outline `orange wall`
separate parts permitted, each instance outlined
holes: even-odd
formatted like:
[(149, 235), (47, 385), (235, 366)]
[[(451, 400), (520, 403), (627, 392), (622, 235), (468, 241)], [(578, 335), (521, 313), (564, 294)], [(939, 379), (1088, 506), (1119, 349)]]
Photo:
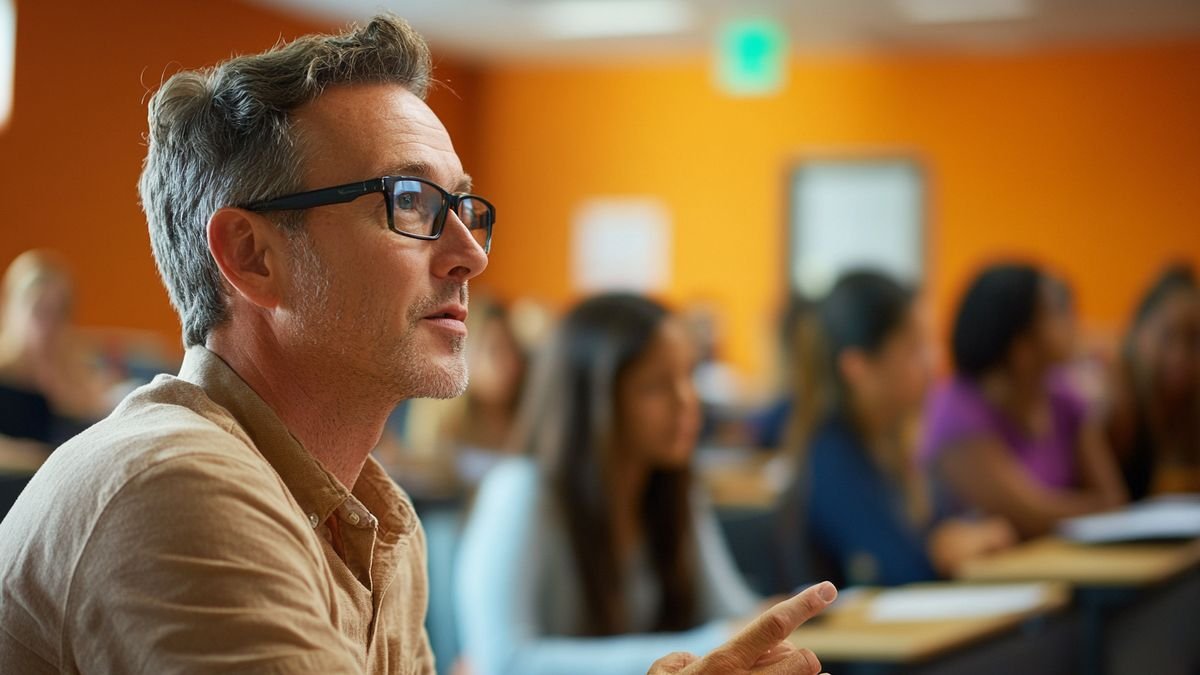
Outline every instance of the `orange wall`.
[[(786, 92), (764, 100), (731, 100), (714, 91), (705, 62), (650, 66), (462, 66), (439, 55), (439, 77), (450, 85), (435, 91), (431, 104), (442, 116), (480, 190), (497, 202), (500, 214), (496, 249), (482, 284), (509, 298), (529, 294), (560, 306), (574, 297), (569, 276), (569, 223), (573, 208), (590, 195), (657, 195), (670, 207), (676, 231), (670, 299), (709, 301), (723, 310), (729, 358), (754, 373), (766, 368), (784, 275), (785, 179), (787, 167), (806, 154), (910, 151), (925, 163), (931, 177), (928, 281), (941, 322), (966, 277), (981, 260), (1003, 253), (1032, 254), (1057, 266), (1076, 282), (1086, 320), (1102, 330), (1117, 330), (1138, 290), (1165, 258), (1182, 255), (1200, 264), (1200, 42), (1178, 44), (1053, 52), (1009, 57), (860, 56), (796, 59)], [(173, 68), (199, 66), (317, 28), (235, 0), (146, 5), (135, 0), (38, 2), (19, 2), (15, 115), (0, 135), (0, 267), (31, 246), (64, 252), (79, 273), (81, 323), (152, 329), (178, 340), (178, 326), (154, 270), (135, 186), (144, 150), (145, 91)]]
[(939, 325), (943, 325), (964, 282), (981, 261), (1003, 254), (1032, 255), (1055, 266), (1075, 283), (1086, 323), (1105, 332), (1117, 331), (1137, 293), (1165, 259), (1183, 256), (1200, 265), (1200, 42), (1182, 44), (1061, 51), (1022, 56), (956, 57), (919, 56), (799, 58), (793, 64), (789, 86), (779, 97), (736, 101), (716, 93), (703, 63), (646, 67), (575, 67), (513, 66), (489, 69), (481, 81), (478, 186), (499, 204), (497, 239), (486, 282), (504, 296), (533, 295), (559, 305), (573, 297), (569, 271), (569, 224), (574, 206), (591, 195), (649, 194), (661, 198), (673, 213), (675, 236), (671, 300), (708, 300), (724, 310), (729, 358), (754, 373), (768, 366), (784, 279), (786, 169), (805, 154), (908, 151), (924, 162), (931, 178), (928, 283)]
[[(160, 331), (177, 345), (180, 329), (153, 266), (145, 221), (138, 205), (136, 183), (144, 153), (147, 87), (155, 87), (165, 72), (208, 65), (236, 53), (264, 50), (281, 37), (291, 37), (324, 28), (233, 0), (146, 3), (138, 0), (58, 0), (51, 2), (24, 0), (18, 4), (18, 40), (13, 117), (0, 133), (0, 271), (23, 250), (39, 246), (59, 250), (73, 266), (79, 286), (78, 319), (85, 325), (120, 326)], [(471, 138), (468, 106), (442, 87), (430, 99), (456, 138)], [(456, 90), (470, 85), (471, 71), (439, 59), (438, 76)]]

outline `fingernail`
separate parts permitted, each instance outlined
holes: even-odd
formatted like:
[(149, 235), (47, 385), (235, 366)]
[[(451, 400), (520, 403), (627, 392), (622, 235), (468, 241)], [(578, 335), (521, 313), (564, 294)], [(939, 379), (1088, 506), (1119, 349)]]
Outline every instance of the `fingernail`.
[(837, 596), (837, 591), (834, 585), (827, 581), (821, 583), (818, 588), (818, 594), (821, 599), (827, 602), (831, 602), (835, 600)]

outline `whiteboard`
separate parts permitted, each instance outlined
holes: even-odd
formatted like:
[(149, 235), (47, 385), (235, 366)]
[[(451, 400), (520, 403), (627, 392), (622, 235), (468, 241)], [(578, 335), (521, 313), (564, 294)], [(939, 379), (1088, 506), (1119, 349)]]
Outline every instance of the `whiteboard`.
[(810, 298), (824, 295), (842, 273), (854, 268), (871, 267), (890, 274), (907, 283), (918, 284), (923, 276), (923, 179), (919, 166), (910, 159), (843, 159), (806, 162), (795, 171), (792, 184), (790, 272), (792, 286)]

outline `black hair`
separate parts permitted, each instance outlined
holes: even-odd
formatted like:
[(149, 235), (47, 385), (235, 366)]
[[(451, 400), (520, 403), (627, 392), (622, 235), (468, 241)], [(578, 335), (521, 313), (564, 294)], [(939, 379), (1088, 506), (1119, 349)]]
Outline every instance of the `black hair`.
[(846, 349), (859, 349), (868, 353), (877, 353), (887, 339), (904, 323), (914, 298), (913, 291), (883, 273), (866, 269), (851, 271), (840, 278), (820, 306), (819, 313), (829, 355), (835, 359)]
[(952, 332), (952, 353), (955, 370), (961, 376), (971, 379), (977, 379), (1006, 363), (1015, 342), (1030, 331), (1037, 321), (1044, 302), (1044, 289), (1049, 278), (1035, 266), (1023, 263), (1007, 263), (989, 266), (975, 278), (960, 301)]
[(876, 354), (885, 343), (905, 322), (915, 297), (915, 291), (884, 273), (869, 269), (857, 269), (845, 273), (809, 314), (806, 325), (802, 324), (797, 328), (797, 363), (793, 368), (793, 392), (797, 399), (793, 415), (788, 425), (787, 444), (798, 450), (806, 444), (817, 423), (830, 413), (843, 412), (847, 403), (846, 387), (837, 366), (838, 357), (847, 349), (857, 349), (869, 354)]

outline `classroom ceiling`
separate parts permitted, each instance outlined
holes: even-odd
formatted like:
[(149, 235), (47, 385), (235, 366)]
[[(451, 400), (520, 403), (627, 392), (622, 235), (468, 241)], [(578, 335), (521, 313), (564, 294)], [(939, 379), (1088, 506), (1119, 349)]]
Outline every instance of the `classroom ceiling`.
[(641, 59), (651, 56), (701, 54), (712, 48), (720, 26), (733, 19), (770, 17), (785, 29), (793, 49), (800, 51), (906, 51), (1007, 52), (1074, 43), (1121, 42), (1200, 36), (1200, 0), (249, 0), (322, 21), (362, 20), (384, 8), (406, 17), (441, 50), (465, 56), (492, 59), (564, 58)]

